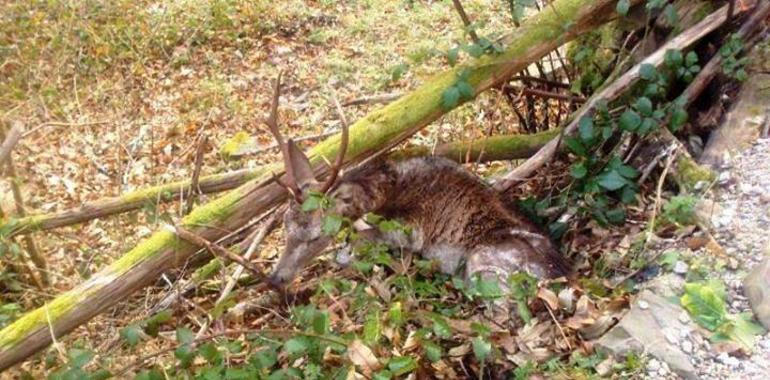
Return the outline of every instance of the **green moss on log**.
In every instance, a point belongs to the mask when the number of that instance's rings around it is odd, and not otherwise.
[[[150,260],[172,251],[182,259],[195,250],[179,241],[169,231],[159,231],[97,274],[92,279],[57,297],[42,307],[28,313],[0,331],[0,356],[22,348],[30,335],[47,327],[49,323],[70,325],[82,323],[105,308],[113,305],[128,294],[127,290],[100,304],[88,304],[88,299],[97,295],[111,281],[121,281],[120,275],[141,267],[142,263],[158,266],[154,270],[172,268],[177,264],[173,262],[156,263]],[[580,33],[587,31],[611,17],[615,1],[558,0],[530,19],[517,31],[516,38],[501,55],[483,58],[467,68],[470,72],[469,82],[477,93],[501,82],[533,61]],[[442,107],[441,98],[443,91],[454,84],[458,68],[436,76],[406,96],[368,115],[350,127],[350,144],[347,154],[349,160],[357,159],[369,153],[392,147],[448,111]],[[248,195],[260,188],[260,183],[269,178],[264,175],[207,204],[199,207],[181,221],[183,227],[195,229],[208,225],[209,239],[225,233],[217,228],[237,210],[241,211],[246,207],[251,207],[254,213],[272,206],[268,204],[252,205],[247,203]],[[336,155],[340,136],[334,136],[319,144],[311,152],[311,160],[319,165],[322,156],[331,161]],[[281,164],[267,166],[266,171],[282,172]],[[40,342],[25,347],[25,353],[38,349]],[[87,314],[69,315],[88,306]],[[14,363],[6,359],[0,368],[5,368]],[[59,336],[67,331],[54,331]],[[122,284],[130,290],[132,284]]]
[[[716,178],[716,174],[712,171],[704,166],[697,164],[689,155],[681,154],[677,157],[674,176],[677,183],[684,188],[689,191],[693,190],[699,182],[704,182],[708,183],[713,182]]]

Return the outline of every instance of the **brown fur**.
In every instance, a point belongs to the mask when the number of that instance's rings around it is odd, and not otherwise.
[[[413,231],[411,236],[385,237],[385,241],[422,253],[426,258],[438,260],[442,271],[453,273],[465,261],[467,277],[478,273],[484,276],[495,275],[503,279],[515,271],[526,270],[539,277],[558,277],[567,273],[567,266],[550,241],[527,219],[506,207],[494,190],[458,165],[446,159],[435,157],[427,157],[396,161],[379,160],[345,175],[331,195],[334,200],[334,213],[356,220],[369,211],[389,219],[397,219],[409,225]],[[292,279],[296,273],[307,261],[330,243],[330,239],[319,236],[320,211],[302,215],[298,204],[293,204],[285,217],[287,232],[287,249],[271,278],[271,283],[281,285]]]

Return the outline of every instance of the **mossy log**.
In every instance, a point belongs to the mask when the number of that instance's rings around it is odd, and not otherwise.
[[[10,237],[72,225],[99,218],[139,209],[148,204],[171,201],[189,196],[191,180],[185,180],[134,191],[115,197],[111,197],[87,203],[75,209],[46,214],[32,215],[9,221],[4,226],[0,226],[0,230],[10,231],[5,236]],[[500,160],[524,159],[533,154],[557,134],[555,130],[528,135],[524,134],[494,136],[469,142],[452,142],[441,145],[432,151],[426,147],[415,147],[392,153],[395,158],[433,154],[443,156],[458,162],[475,161],[480,159],[485,162]],[[253,169],[244,169],[222,174],[200,177],[199,184],[200,191],[205,194],[230,190],[266,173],[264,166]]]
[[[467,81],[473,88],[475,94],[501,84],[528,65],[571,39],[600,25],[615,16],[615,0],[556,0],[551,5],[529,19],[518,29],[509,46],[499,55],[482,57],[466,66],[453,68],[430,79],[410,93],[384,107],[372,112],[351,126],[349,144],[345,160],[347,164],[359,161],[375,153],[392,148],[448,111],[442,103],[442,92],[455,85],[460,70],[467,70]],[[165,271],[182,265],[197,248],[178,240],[170,231],[160,230],[87,281],[47,302],[42,306],[25,314],[0,331],[0,370],[10,367],[50,344],[53,336],[62,336],[106,309],[128,299],[129,295],[151,283]],[[203,238],[212,241],[241,226],[253,217],[285,200],[286,192],[269,174],[257,178],[211,202],[196,208],[178,224],[193,231]],[[323,175],[327,170],[323,160],[334,161],[341,136],[336,135],[316,145],[309,156],[318,173]],[[282,163],[265,166],[265,172],[283,173]]]

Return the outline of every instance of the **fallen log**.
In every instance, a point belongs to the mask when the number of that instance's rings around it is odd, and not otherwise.
[[[727,4],[679,35],[672,39],[606,87],[591,97],[573,116],[572,120],[564,129],[564,135],[571,135],[576,131],[581,118],[592,113],[597,103],[601,100],[611,101],[627,91],[640,77],[639,68],[646,63],[658,66],[663,63],[665,52],[671,49],[683,50],[723,24],[727,19]],[[560,143],[561,138],[556,138],[548,143],[529,159],[496,182],[494,186],[497,191],[504,192],[512,186],[526,179],[554,157]]]
[[[32,215],[15,220],[8,221],[0,230],[8,230],[6,237],[11,237],[73,225],[108,216],[140,209],[145,205],[171,201],[190,196],[191,181],[186,180],[130,192],[118,197],[112,197],[87,203],[78,208],[55,213]],[[440,145],[433,151],[426,147],[413,147],[391,153],[395,157],[411,157],[432,154],[443,156],[458,162],[477,161],[480,154],[482,162],[528,158],[558,133],[553,130],[532,134],[499,135],[477,140],[471,143],[461,142],[452,142]],[[230,190],[266,173],[265,168],[260,167],[253,169],[245,169],[222,174],[200,177],[196,191],[206,194]]]
[[[483,57],[467,66],[454,68],[436,76],[398,100],[366,116],[350,127],[350,141],[345,159],[346,164],[359,161],[374,154],[390,149],[447,112],[442,100],[442,92],[454,86],[461,69],[468,74],[466,81],[473,87],[473,95],[499,85],[528,65],[564,43],[614,17],[615,0],[556,0],[548,7],[531,18],[521,27],[506,49],[499,55]],[[170,231],[160,230],[113,263],[96,274],[89,280],[58,296],[41,307],[27,313],[0,331],[0,370],[5,369],[25,359],[50,343],[53,337],[62,336],[118,302],[125,302],[129,295],[152,282],[165,271],[181,265],[197,248],[179,240]],[[243,224],[256,215],[286,199],[285,190],[275,182],[269,174],[250,182],[205,205],[196,208],[177,224],[192,231],[202,238],[212,241]],[[323,163],[334,161],[341,137],[335,136],[317,145],[309,154],[318,174],[324,174],[327,170]],[[265,166],[267,172],[283,173],[281,164]],[[471,99],[462,99],[458,105]]]

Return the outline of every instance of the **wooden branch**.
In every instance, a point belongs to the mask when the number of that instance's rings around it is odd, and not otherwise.
[[[190,197],[191,181],[179,181],[172,184],[153,187],[128,193],[122,196],[90,202],[76,209],[55,213],[27,216],[8,223],[10,228],[9,237],[58,228],[112,215],[136,210],[149,203],[172,201],[177,199],[179,193]],[[534,134],[500,135],[478,140],[470,144],[466,142],[452,142],[441,145],[435,151],[422,147],[415,147],[391,153],[392,157],[396,159],[434,154],[446,157],[463,164],[467,153],[475,160],[479,160],[479,154],[486,149],[481,158],[482,162],[528,158],[544,145],[554,136],[552,130]],[[201,177],[197,187],[201,194],[205,194],[223,191],[235,188],[265,173],[264,167],[246,170],[241,170],[225,174]]]
[[[475,31],[471,28],[472,24],[461,3],[460,0],[452,0],[453,4],[470,36],[473,42],[478,44],[479,38]]]
[[[250,271],[258,277],[263,275],[261,271],[252,264],[243,258],[215,243],[213,243],[180,226],[173,226],[167,225],[166,228],[170,231],[174,233],[182,239],[201,248],[205,248],[214,255],[226,260],[227,261],[231,261]]]
[[[522,93],[526,95],[531,95],[544,98],[548,98],[567,101],[577,103],[585,103],[586,99],[581,97],[569,94],[565,94],[554,92],[536,89],[526,87],[522,89]]]
[[[194,168],[191,181],[190,190],[188,194],[187,202],[184,211],[184,215],[189,214],[193,207],[196,196],[201,192],[198,183],[203,160],[203,153],[208,141],[207,135],[203,134],[196,150]]]
[[[610,100],[614,99],[629,89],[639,78],[639,70],[642,65],[647,64],[658,66],[662,64],[665,52],[671,49],[684,49],[723,24],[726,20],[727,6],[723,7],[711,14],[695,25],[668,42],[601,91],[593,95],[573,117],[571,122],[564,129],[565,135],[571,135],[576,131],[579,121],[583,116],[590,115],[600,100]],[[513,185],[522,181],[531,175],[553,157],[557,151],[559,143],[557,138],[547,144],[523,164],[517,167],[495,183],[494,187],[499,191],[503,192],[509,189]]]
[[[21,123],[14,123],[11,128],[6,135],[5,139],[0,147],[0,168],[10,156],[12,151],[22,136],[24,129]]]
[[[166,202],[178,199],[179,195],[190,196],[191,183],[190,179],[129,192],[121,196],[107,198],[87,203],[77,208],[55,213],[32,215],[7,222],[11,228],[8,237],[72,225],[107,216],[137,210],[149,203],[153,204],[158,201]],[[244,184],[248,181],[265,173],[262,167],[254,170],[240,170],[227,173],[200,177],[198,187],[202,194],[214,193],[232,189]]]
[[[359,105],[366,104],[370,104],[387,103],[391,101],[395,100],[403,96],[403,93],[390,93],[386,94],[383,94],[367,96],[362,97],[351,100],[341,104],[346,107],[349,106]]]
[[[346,164],[351,164],[392,148],[449,111],[443,104],[442,93],[455,85],[458,72],[464,70],[468,73],[467,80],[477,94],[494,86],[499,86],[513,75],[552,50],[614,17],[615,0],[555,0],[550,7],[528,19],[505,50],[498,55],[483,57],[462,67],[453,68],[437,75],[400,99],[367,115],[351,126],[349,144]],[[0,331],[0,370],[7,368],[50,344],[52,337],[62,336],[101,312],[124,300],[132,293],[155,281],[163,272],[181,265],[196,251],[197,247],[181,241],[170,231],[162,230],[157,232],[85,282],[47,302],[44,306],[26,313]],[[241,226],[254,216],[264,212],[286,199],[286,191],[266,175],[250,182],[205,205],[199,206],[176,225],[190,230],[202,238],[211,241]],[[310,152],[310,160],[319,175],[326,175],[325,161],[332,161],[337,154],[341,137],[335,136],[316,145]],[[264,167],[266,173],[283,173],[282,165],[275,164]]]

